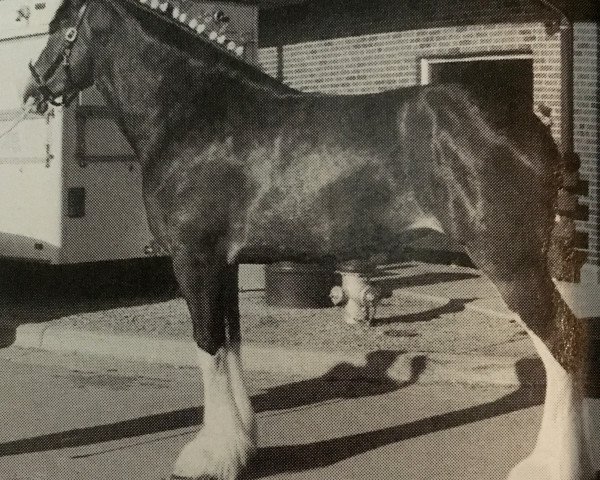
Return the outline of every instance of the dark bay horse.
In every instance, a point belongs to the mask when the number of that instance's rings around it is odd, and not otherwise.
[[[223,480],[237,479],[256,447],[255,417],[242,380],[237,278],[237,264],[242,261],[357,259],[395,250],[409,233],[431,229],[442,231],[463,243],[472,259],[496,285],[509,307],[519,315],[543,361],[547,372],[547,391],[544,415],[536,448],[509,473],[512,480],[591,480],[592,474],[582,424],[582,378],[585,332],[553,286],[548,259],[554,232],[568,221],[557,213],[557,195],[565,166],[547,129],[530,111],[521,112],[512,124],[490,106],[480,105],[458,86],[417,87],[359,96],[338,96],[301,93],[287,87],[239,59],[175,16],[171,6],[148,0],[65,0],[52,21],[49,42],[32,68],[32,78],[23,99],[33,99],[40,110],[95,83],[115,113],[142,166],[144,199],[152,233],[172,255],[174,270],[189,307],[205,389],[204,427],[179,455],[172,478]]]

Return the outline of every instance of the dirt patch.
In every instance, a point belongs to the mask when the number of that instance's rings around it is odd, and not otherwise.
[[[274,346],[337,351],[371,351],[384,349],[404,351],[443,352],[461,353],[493,350],[498,346],[508,345],[513,346],[524,340],[521,329],[513,322],[466,310],[464,300],[451,300],[447,302],[437,302],[397,295],[383,301],[378,308],[375,326],[349,325],[342,320],[342,309],[338,307],[319,309],[298,309],[278,308],[267,306],[262,291],[243,295],[240,305],[242,320],[242,334],[245,341]],[[153,336],[191,338],[192,330],[188,312],[184,301],[180,298],[163,302],[83,313],[64,317],[49,323],[78,329]]]
[[[389,350],[411,352],[477,353],[488,355],[530,355],[533,351],[530,341],[517,324],[492,313],[472,310],[474,303],[494,305],[498,294],[488,280],[475,270],[461,267],[412,263],[378,267],[375,283],[393,295],[379,304],[374,327],[344,324],[342,307],[315,309],[295,309],[271,307],[266,304],[263,291],[241,293],[240,306],[244,341],[258,344],[314,350],[343,351],[362,351]],[[102,332],[173,338],[192,339],[191,323],[184,299],[174,296],[172,289],[162,290],[160,296],[116,287],[117,292],[93,289],[81,295],[69,296],[53,295],[34,297],[35,287],[22,292],[15,298],[0,298],[0,324],[5,328],[7,341],[15,338],[10,329],[26,322],[42,322],[47,325]]]
[[[519,342],[523,339],[520,328],[515,323],[466,310],[464,301],[433,302],[404,296],[395,296],[385,301],[378,307],[375,326],[350,325],[342,321],[342,308],[314,310],[274,309],[266,306],[263,297],[257,296],[246,301],[246,307],[242,312],[243,317],[242,326],[244,338],[257,343],[268,343],[272,345],[331,350],[356,351],[392,350],[430,352],[453,352],[457,353],[474,352],[486,348]]]

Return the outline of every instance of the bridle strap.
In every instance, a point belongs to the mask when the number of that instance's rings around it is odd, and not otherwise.
[[[70,86],[74,85],[73,79],[71,72],[70,58],[73,46],[77,39],[80,28],[87,10],[88,4],[84,3],[80,9],[75,26],[68,28],[65,34],[64,43],[62,53],[57,56],[47,70],[41,75],[31,61],[29,64],[29,68],[40,92],[44,100],[55,106],[68,105],[78,94],[67,95]],[[59,94],[54,93],[48,85],[48,81],[53,77],[61,66],[65,69],[66,79],[65,91]],[[63,97],[60,103],[56,99],[60,97]]]

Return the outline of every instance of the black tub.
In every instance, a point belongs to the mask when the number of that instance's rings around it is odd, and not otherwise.
[[[333,266],[312,263],[308,264],[289,262],[281,262],[267,265],[265,274],[266,288],[266,301],[269,306],[300,308],[322,308],[333,306],[328,296],[335,283],[335,274]]]

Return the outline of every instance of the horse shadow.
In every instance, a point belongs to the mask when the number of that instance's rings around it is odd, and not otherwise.
[[[545,373],[541,362],[535,358],[518,361],[517,372],[521,385],[517,390],[494,401],[386,428],[304,444],[262,447],[243,476],[252,480],[281,473],[304,471],[327,466],[386,445],[471,423],[542,404],[544,400],[544,389],[539,384]],[[358,366],[341,362],[322,376],[269,388],[251,398],[256,412],[291,409],[313,405],[337,399],[359,398],[385,394],[407,387],[417,382],[426,365],[426,357],[416,356],[412,361],[410,378],[402,383],[389,377],[388,370],[402,352],[392,351],[377,351],[368,354],[365,365]],[[124,439],[188,428],[200,424],[203,412],[201,408],[192,407],[108,424],[74,429],[0,443],[0,457],[93,445]],[[478,277],[472,274],[435,273],[418,275],[404,279],[390,279],[395,285],[412,286],[427,283]],[[461,311],[471,299],[454,299],[444,306],[422,313],[432,318],[444,312]],[[111,450],[104,450],[82,455],[86,457],[101,454]],[[118,305],[123,306],[123,298],[117,298]],[[132,448],[130,445],[112,449]],[[140,444],[157,440],[142,440]],[[401,320],[388,318],[388,322]]]
[[[365,365],[358,366],[348,363],[340,363],[321,376],[264,389],[260,394],[254,395],[251,399],[254,408],[257,413],[268,411],[289,409],[312,405],[336,399],[367,397],[391,392],[408,386],[416,382],[425,367],[426,359],[422,355],[412,359],[410,378],[404,382],[399,382],[388,376],[387,371],[402,352],[392,351],[376,351],[367,354]],[[192,407],[175,411],[147,416],[129,420],[60,432],[19,440],[0,443],[0,457],[5,456],[90,445],[190,427],[201,423],[203,408]]]
[[[411,359],[410,377],[407,381],[399,382],[389,377],[388,370],[400,355],[406,352],[381,350],[368,353],[366,357],[366,362],[364,366],[358,366],[348,363],[341,363],[335,366],[322,376],[270,388],[263,393],[252,398],[253,408],[258,412],[296,408],[338,399],[345,399],[366,397],[384,394],[405,388],[417,382],[419,377],[426,367],[426,357],[421,355],[415,357]]]
[[[544,399],[544,389],[539,384],[544,375],[543,365],[538,360],[526,359],[517,363],[517,372],[522,385],[519,389],[495,401],[386,428],[304,444],[262,447],[243,475],[246,480],[256,479],[281,473],[304,471],[327,466],[383,446],[467,424],[542,404]],[[359,398],[383,394],[408,387],[417,382],[425,367],[426,359],[420,356],[413,359],[410,378],[404,382],[397,382],[388,376],[387,371],[397,358],[400,352],[378,351],[368,355],[366,364],[362,366],[341,363],[322,376],[269,388],[251,398],[257,412],[290,409],[317,404],[335,399]],[[194,407],[103,425],[93,426],[0,443],[0,457],[100,444],[105,442],[176,430],[197,425],[201,422],[202,410]],[[73,457],[83,458],[157,441],[151,438],[133,445],[121,446]]]
[[[66,316],[99,311],[115,308],[129,307],[161,302],[178,297],[179,293],[169,260],[165,258],[150,259],[88,264],[54,266],[8,261],[0,261],[0,348],[8,347],[16,340],[16,328],[25,323],[42,323]],[[401,279],[391,277],[378,280],[378,284],[390,289],[422,285],[467,278],[473,278],[478,275],[459,273],[427,273]],[[403,268],[403,265],[391,265],[394,269]],[[388,269],[382,269],[384,278]]]
[[[257,479],[278,474],[304,471],[326,467],[347,459],[387,445],[480,421],[535,406],[543,404],[545,395],[545,388],[540,383],[540,378],[544,378],[545,371],[541,362],[537,359],[523,359],[518,362],[516,368],[521,385],[518,389],[494,401],[386,428],[304,444],[266,447],[259,449],[257,456],[244,475],[245,480]]]
[[[372,283],[376,286],[383,292],[385,297],[391,297],[393,290],[410,288],[447,282],[471,279],[480,278],[480,274],[463,272],[428,272],[420,274],[409,276],[398,277],[391,274],[387,275],[379,275]],[[420,312],[375,319],[373,324],[376,326],[398,323],[408,323],[425,322],[433,320],[445,314],[450,314],[459,313],[465,310],[467,304],[477,299],[471,296],[466,298],[452,298],[444,305]]]

